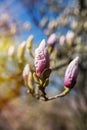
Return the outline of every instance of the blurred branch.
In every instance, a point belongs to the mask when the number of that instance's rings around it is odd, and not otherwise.
[[[45,94],[44,94],[43,98],[39,98],[44,101],[48,101],[52,100],[63,97],[69,93],[71,89],[67,88],[65,88],[65,90],[59,94],[56,95],[51,97],[47,97],[45,92]]]
[[[86,8],[87,8],[87,3],[86,5],[87,1],[87,0],[79,0],[80,7],[80,11],[81,11]]]
[[[55,71],[67,65],[67,64],[72,60],[68,58],[68,59],[61,61],[63,62],[57,65],[57,66],[52,68],[52,71]]]

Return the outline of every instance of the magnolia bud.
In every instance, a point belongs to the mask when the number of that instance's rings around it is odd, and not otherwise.
[[[78,74],[78,67],[79,61],[79,57],[76,57],[69,65],[67,68],[66,73],[65,71],[64,85],[65,87],[69,88],[73,88],[76,83],[77,78]]]
[[[51,20],[48,24],[48,29],[51,30],[55,30],[53,29],[57,28],[57,21],[55,20]]]
[[[41,21],[40,22],[40,27],[44,28],[46,25],[48,21],[48,18],[47,17],[43,17]]]
[[[26,64],[23,71],[23,74],[22,74],[25,84],[29,89],[30,93],[34,94],[32,93],[34,93],[34,89],[33,78],[33,74],[31,70],[30,71],[30,67],[29,64]]]
[[[28,79],[28,77],[30,70],[29,64],[26,64],[23,71],[23,74],[22,75],[26,86]]]
[[[14,46],[10,46],[10,48],[8,50],[8,56],[11,58],[15,57],[14,56],[15,51],[15,47]]]
[[[32,50],[32,43],[34,36],[32,35],[30,35],[27,40],[26,48],[30,50],[31,48]]]
[[[42,72],[47,68],[49,68],[50,64],[49,56],[48,51],[47,49],[45,40],[42,40],[39,46],[35,51],[35,63],[36,73],[38,77],[40,77]]]
[[[62,35],[61,37],[60,35],[59,43],[62,47],[66,42],[66,39],[64,35]]]
[[[76,21],[72,21],[71,24],[71,29],[73,30],[77,30],[78,26],[78,22]]]
[[[33,77],[33,73],[30,71],[28,75],[28,87],[31,94],[35,93],[34,92],[34,86]]]
[[[48,45],[52,45],[50,46],[54,47],[57,41],[57,37],[55,33],[53,33],[53,35],[52,33],[48,39],[48,42],[47,40]]]
[[[17,55],[18,61],[21,62],[23,60],[24,56],[24,54],[26,42],[25,41],[21,43],[18,48]]]
[[[74,32],[70,31],[68,31],[66,35],[66,40],[67,44],[71,46],[73,43],[75,35]]]

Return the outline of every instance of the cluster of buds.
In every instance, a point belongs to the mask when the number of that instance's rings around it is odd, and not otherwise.
[[[32,51],[33,46],[32,45],[34,37],[33,35],[30,35],[26,41],[24,41],[17,46],[13,45],[9,47],[7,54],[9,59],[10,60],[14,62],[15,61],[17,61],[18,69],[20,72],[23,70],[25,63],[27,60],[26,53],[28,52],[29,55],[34,58],[34,55]]]
[[[63,45],[67,44],[68,46],[72,46],[74,41],[75,35],[73,31],[68,31],[64,37],[64,35],[60,36],[59,40],[59,44],[63,46]]]
[[[45,91],[45,89],[48,85],[49,83],[49,79],[51,71],[50,66],[50,60],[48,50],[48,46],[47,48],[45,40],[42,40],[38,48],[35,49],[34,65],[35,69],[31,68],[28,64],[24,67],[23,76],[24,81],[26,86],[28,86],[29,90],[30,93],[34,96],[39,99],[44,99],[46,101],[54,99],[58,97],[62,97],[66,95],[75,85],[77,79],[78,73],[79,57],[77,57],[69,64],[67,69],[66,69],[64,81],[64,86],[65,90],[61,93],[55,96],[51,97],[47,97],[47,95]]]
[[[25,83],[28,87],[31,94],[34,94],[32,95],[38,98],[43,97],[46,99],[45,89],[49,82],[49,78],[51,71],[50,66],[50,62],[49,58],[48,49],[46,46],[46,44],[45,40],[42,40],[39,46],[35,51],[35,62],[34,60],[35,70],[30,71],[32,70],[30,68],[29,70],[29,65],[26,65],[23,72],[23,78],[25,82]],[[31,87],[33,90],[34,91],[31,91]],[[31,78],[28,78],[29,77]]]
[[[53,52],[55,45],[57,42],[57,37],[55,33],[54,33],[50,35],[47,41],[48,45],[48,50],[50,54]]]

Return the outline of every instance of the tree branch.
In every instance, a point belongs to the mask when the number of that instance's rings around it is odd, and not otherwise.
[[[65,88],[65,90],[59,94],[56,95],[51,97],[47,97],[45,94],[43,97],[39,98],[44,101],[48,101],[56,99],[60,97],[63,97],[68,94],[71,90],[70,88]]]
[[[52,68],[52,71],[55,71],[67,65],[67,64],[72,60],[68,59],[64,61],[62,61],[64,62],[60,64],[55,67]]]

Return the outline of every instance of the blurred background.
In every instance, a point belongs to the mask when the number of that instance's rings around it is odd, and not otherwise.
[[[87,0],[42,0],[44,1],[38,0],[0,0],[0,130],[87,130]],[[24,57],[24,61],[21,65],[17,56],[19,47],[23,41],[27,41],[29,36],[33,35],[33,50],[38,46],[41,40],[45,38],[47,40],[52,33],[55,33],[57,37],[57,43],[51,56],[51,61],[52,73],[50,77],[50,82],[46,90],[47,94],[51,96],[61,92],[63,89],[63,83],[64,73],[67,66],[69,62],[66,62],[70,59],[71,61],[74,57],[79,56],[80,58],[79,71],[79,75],[77,83],[72,91],[65,97],[51,101],[47,102],[39,101],[31,96],[31,95],[27,93],[27,89],[22,78],[23,69],[26,63],[33,63],[33,59],[25,49]]]

